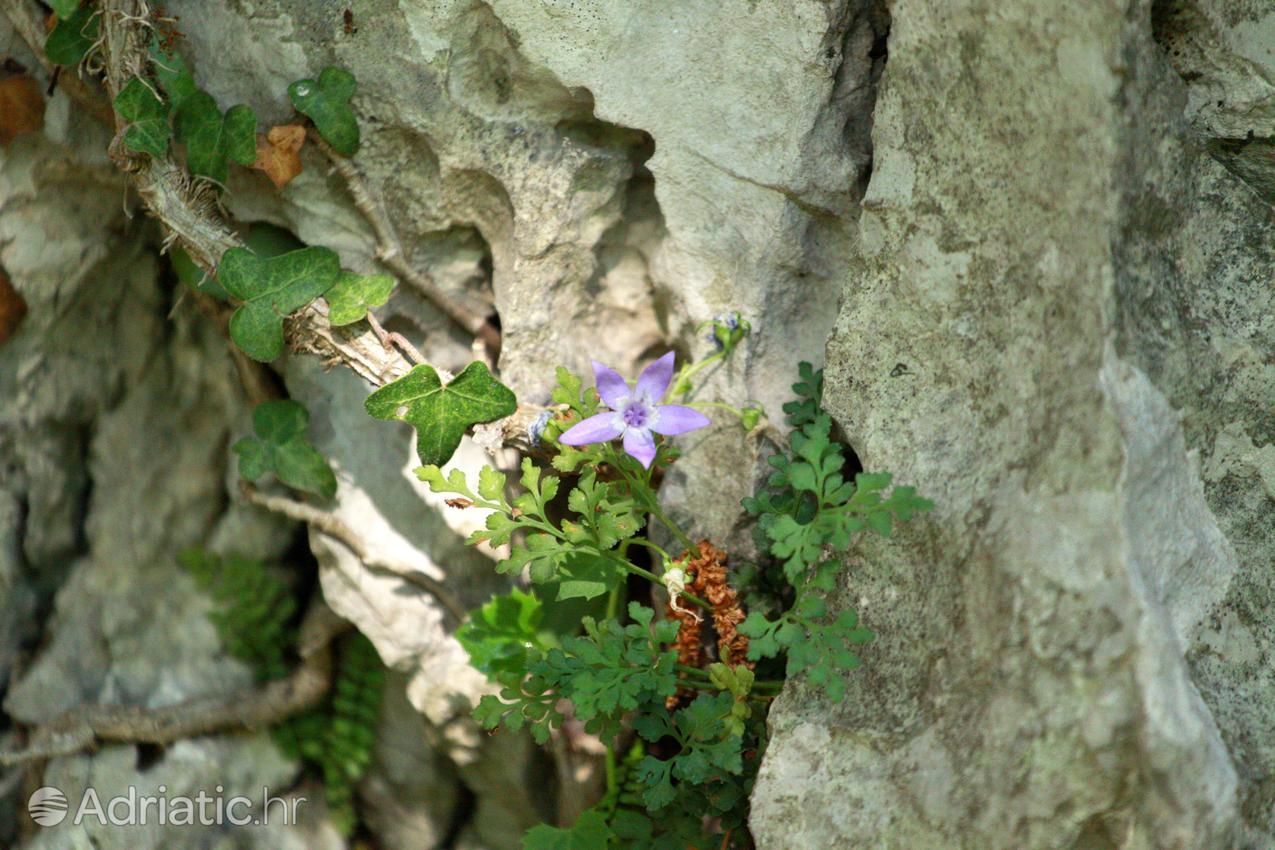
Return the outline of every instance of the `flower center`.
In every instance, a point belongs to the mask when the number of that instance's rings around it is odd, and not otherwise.
[[[622,412],[622,418],[626,426],[638,428],[642,428],[646,426],[650,418],[650,411],[647,405],[640,401],[632,401],[625,406]]]

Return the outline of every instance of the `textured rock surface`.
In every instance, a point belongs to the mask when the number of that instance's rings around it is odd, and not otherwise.
[[[867,468],[888,468],[938,502],[934,515],[853,556],[838,604],[859,607],[880,636],[842,704],[830,706],[795,683],[777,703],[753,820],[762,850],[838,847],[1121,850],[1271,847],[1275,738],[1271,564],[1275,523],[1275,380],[1272,213],[1275,196],[1275,16],[1266,0],[957,0],[787,0],[594,0],[369,0],[360,3],[167,1],[199,80],[224,106],[247,102],[266,124],[290,119],[286,84],[335,61],[355,71],[363,146],[356,160],[391,215],[409,259],[457,297],[501,315],[503,376],[527,401],[543,400],[557,362],[582,369],[593,356],[627,372],[667,346],[699,353],[698,322],[737,309],[758,327],[746,352],[706,378],[705,392],[758,399],[777,414],[798,359],[819,359],[829,330],[827,403]],[[24,328],[0,350],[0,680],[7,680],[23,644],[40,649],[6,694],[9,715],[27,723],[87,699],[155,705],[246,685],[248,672],[220,654],[192,583],[174,577],[172,553],[192,541],[266,557],[284,552],[296,529],[242,505],[224,447],[245,428],[246,407],[216,331],[162,279],[145,222],[122,215],[121,182],[104,157],[108,134],[54,94],[43,133],[0,153],[0,262],[32,308]],[[311,534],[325,598],[369,636],[392,668],[376,767],[360,791],[366,826],[385,847],[514,848],[524,826],[579,803],[547,778],[570,773],[522,738],[481,736],[467,714],[483,688],[435,601],[405,580],[368,571],[336,540]],[[414,480],[409,430],[364,417],[360,380],[300,357],[278,363],[288,390],[312,411],[312,436],[339,472],[338,515],[381,554],[442,580],[470,606],[498,588],[487,555],[459,543],[478,513],[447,511]],[[144,770],[130,746],[49,763],[47,781],[116,785],[287,784],[296,773],[263,738],[211,738],[172,746]],[[279,223],[363,272],[373,269],[373,234],[321,158],[306,148],[304,174],[278,193],[259,174],[235,170],[224,201],[236,219]],[[728,424],[693,438],[661,496],[691,527],[739,550],[739,497],[753,489],[760,450]],[[471,359],[469,341],[403,286],[379,315],[449,370]],[[83,834],[42,832],[36,846],[204,847],[229,838],[204,831]],[[341,848],[317,800],[305,825],[235,835],[241,846]],[[486,459],[468,442],[454,463],[471,470]],[[0,24],[0,51],[23,52]]]
[[[247,413],[219,332],[190,307],[172,312],[172,286],[163,284],[141,220],[128,221],[120,200],[123,187],[104,161],[105,132],[71,109],[59,94],[50,104],[45,138],[22,137],[0,159],[0,262],[29,306],[28,317],[0,352],[0,556],[5,578],[0,588],[4,675],[23,641],[41,643],[7,693],[4,706],[11,719],[27,724],[44,723],[59,712],[89,702],[161,706],[204,695],[228,694],[252,684],[249,670],[224,655],[207,613],[209,601],[176,567],[176,552],[234,525],[236,544],[259,556],[278,555],[294,535],[271,515],[225,507],[226,440]],[[107,746],[93,754],[51,760],[31,777],[63,790],[76,806],[87,784],[106,801],[134,785],[142,795],[164,783],[173,795],[218,785],[259,798],[262,787],[289,786],[298,771],[267,738],[258,736],[201,737],[146,756],[133,746]],[[76,827],[70,823],[41,832],[31,846],[147,848],[205,846],[207,831],[152,827],[124,830],[90,821]],[[16,818],[5,824],[5,843],[12,842]]]
[[[830,348],[827,400],[867,468],[888,468],[938,501],[935,513],[888,545],[872,544],[851,560],[840,605],[860,607],[880,637],[841,705],[829,705],[794,687],[771,712],[774,736],[754,798],[753,824],[762,848],[1207,848],[1271,846],[1268,627],[1273,505],[1261,477],[1272,440],[1271,208],[1191,142],[1186,91],[1153,40],[1150,3],[893,3],[890,54],[876,113],[874,168],[860,223],[861,247]]]
[[[713,315],[739,309],[759,324],[758,345],[726,371],[708,377],[714,387],[779,406],[796,352],[817,358],[832,320],[867,167],[871,101],[884,17],[877,4],[803,1],[774,7],[696,3],[668,16],[663,5],[373,2],[355,7],[356,32],[344,33],[341,7],[287,0],[219,5],[172,0],[197,77],[224,105],[247,102],[267,124],[289,119],[286,84],[334,61],[348,66],[361,82],[355,103],[364,133],[358,162],[391,215],[409,258],[456,296],[499,311],[505,334],[502,375],[529,401],[544,398],[557,362],[584,369],[592,355],[628,373],[665,346],[702,350],[695,326]],[[466,662],[435,602],[400,579],[368,572],[331,538],[312,536],[325,596],[372,638],[386,662],[407,675],[407,695],[427,723],[430,756],[451,765],[472,801],[444,795],[420,829],[459,828],[462,846],[517,847],[520,829],[553,810],[579,806],[530,776],[555,772],[524,740],[481,737],[466,715],[484,685]],[[346,373],[322,374],[312,360],[286,364],[287,388],[311,408],[315,441],[335,462],[342,487],[336,513],[365,532],[380,552],[445,580],[470,605],[497,589],[487,556],[460,546],[458,532],[482,517],[440,511],[413,478],[408,431],[363,418],[358,407],[366,388]],[[166,536],[105,572],[83,563],[59,595],[69,623],[11,699],[14,713],[27,712],[79,675],[70,662],[96,626],[127,606],[136,556],[167,558],[172,547],[204,533],[215,547],[252,540],[259,555],[279,550],[287,536],[258,530],[238,499],[221,496],[223,434],[171,446],[182,462],[205,464],[190,480],[180,522],[154,521]],[[372,269],[372,232],[319,157],[306,150],[306,172],[279,194],[254,173],[235,172],[225,203],[240,221],[268,220],[340,251],[348,267]],[[27,523],[20,531],[30,565],[38,552],[82,554],[81,505],[66,494],[98,492],[99,481],[67,458],[90,453],[91,412],[64,431],[28,428],[13,445],[51,459],[49,472],[69,480],[30,486],[3,519],[21,525],[23,511],[65,514],[61,523]],[[697,500],[696,523],[718,538],[732,531],[756,464],[738,462],[743,439],[729,424],[706,439],[667,490],[673,508]],[[470,358],[468,342],[411,290],[401,288],[380,315],[388,327],[405,332],[439,365],[455,370]],[[142,368],[170,348],[156,302],[108,372]],[[17,584],[0,625],[19,631],[37,591]],[[155,610],[186,611],[198,601],[177,582],[153,595]],[[112,190],[119,185],[101,156],[105,135],[82,146]],[[400,800],[384,777],[369,784],[367,798],[393,809]],[[57,99],[48,114],[52,133],[83,120]],[[169,646],[170,663],[189,665],[199,633]],[[97,222],[115,220],[117,194],[94,195]],[[139,401],[128,422],[141,433],[157,412]],[[173,626],[145,614],[129,639]],[[135,699],[160,700],[143,680],[130,685]],[[455,462],[471,469],[484,460],[471,446]],[[191,403],[218,404],[206,391],[185,386]],[[453,804],[472,808],[469,825],[451,820]],[[16,369],[26,350],[10,346],[6,363]],[[17,264],[15,274],[31,289],[35,273]],[[110,507],[136,522],[130,501]],[[64,565],[44,592],[47,596],[69,573]],[[153,300],[153,280],[137,284]],[[110,325],[89,313],[76,320]],[[179,370],[155,381],[191,377]]]
[[[489,686],[450,632],[456,625],[430,594],[399,576],[371,572],[341,543],[313,531],[310,542],[319,562],[319,575],[325,600],[339,614],[358,624],[390,667],[406,672],[406,697],[425,718],[419,723],[432,740],[420,757],[433,757],[459,773],[474,794],[474,825],[489,847],[517,847],[522,831],[545,818],[546,786],[524,780],[533,765],[533,748],[521,737],[485,734],[471,718],[472,708]],[[483,522],[482,511],[445,510],[442,497],[431,494],[412,472],[418,465],[407,425],[393,428],[366,415],[361,406],[368,389],[349,371],[322,372],[315,360],[297,358],[289,361],[288,385],[293,397],[305,399],[311,414],[311,438],[337,470],[339,486],[335,515],[366,538],[375,557],[412,567],[446,584],[467,608],[476,607],[508,586],[495,572],[488,555],[464,544],[464,538]],[[488,457],[467,440],[448,466],[466,469],[472,479]],[[450,805],[446,796],[428,802],[438,810],[426,815],[450,825],[456,794],[453,789]],[[396,711],[387,717],[405,724]],[[392,821],[393,808],[382,815]]]
[[[1275,201],[1275,9],[1261,0],[1160,0],[1153,9],[1154,36],[1163,45],[1172,64],[1187,84],[1186,117],[1201,136],[1213,155],[1270,201]]]
[[[406,677],[391,674],[387,679],[374,762],[360,788],[360,796],[367,811],[367,826],[387,850],[431,850],[444,846],[450,838],[463,787],[452,763],[438,752],[438,737],[429,723],[406,698]]]
[[[759,324],[756,344],[728,369],[709,376],[710,389],[778,406],[787,396],[795,355],[818,359],[834,316],[858,202],[868,170],[871,106],[885,17],[880,4],[842,1],[775,4],[696,2],[670,13],[665,3],[371,2],[356,10],[357,33],[346,34],[336,7],[275,0],[211,12],[192,0],[174,0],[169,11],[200,23],[188,36],[198,78],[222,103],[248,102],[266,123],[287,119],[286,83],[335,60],[352,69],[361,84],[355,100],[365,139],[357,160],[392,213],[412,262],[435,273],[443,287],[472,299],[486,288],[503,324],[502,376],[527,400],[545,400],[557,363],[587,371],[590,356],[633,374],[640,359],[672,343],[699,353],[705,345],[694,328],[715,315],[738,309]],[[368,269],[373,246],[370,230],[318,158],[307,155],[305,172],[279,195],[254,173],[234,180],[228,206],[241,220],[269,220],[340,251],[346,264]],[[667,498],[675,509],[710,485],[724,495],[685,518],[720,540],[739,518],[738,499],[752,491],[755,463],[738,463],[741,450],[755,454],[728,423],[683,464]],[[464,364],[469,347],[410,291],[400,291],[390,305],[402,327],[424,336],[427,356],[448,367]],[[261,60],[262,41],[283,44],[267,63]]]

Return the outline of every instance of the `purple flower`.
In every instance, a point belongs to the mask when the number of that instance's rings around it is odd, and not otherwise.
[[[575,446],[610,441],[623,436],[624,450],[648,468],[657,454],[653,434],[673,436],[710,425],[710,420],[700,412],[682,405],[662,405],[657,403],[667,391],[672,378],[675,354],[670,351],[643,370],[633,389],[616,372],[593,360],[593,365],[598,393],[610,410],[585,419],[561,435],[560,443]]]

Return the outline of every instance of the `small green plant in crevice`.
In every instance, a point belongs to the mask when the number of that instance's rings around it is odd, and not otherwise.
[[[856,669],[861,661],[853,648],[870,641],[873,633],[859,625],[856,611],[847,608],[829,622],[823,594],[834,590],[838,563],[825,557],[826,548],[846,552],[857,534],[866,530],[889,538],[896,521],[905,521],[933,507],[931,502],[916,495],[914,487],[892,487],[891,473],[859,473],[850,481],[842,474],[847,462],[842,447],[831,439],[831,419],[821,410],[822,374],[803,362],[800,381],[793,387],[799,398],[784,407],[792,427],[789,451],[775,454],[767,460],[775,470],[768,480],[768,489],[744,501],[745,508],[757,521],[755,528],[758,539],[781,564],[783,576],[796,595],[792,607],[773,620],[754,610],[738,629],[750,638],[749,659],[754,661],[786,654],[788,675],[805,674],[810,683],[823,686],[831,698],[838,701],[844,693],[844,681],[836,671]]]
[[[190,549],[179,554],[179,563],[196,581],[200,588],[211,596],[215,604],[208,616],[216,628],[227,654],[250,665],[258,680],[278,679],[287,675],[290,669],[289,657],[296,640],[295,624],[297,605],[291,589],[283,579],[260,561],[233,555],[223,557],[200,549]]]
[[[663,511],[656,494],[659,482],[680,453],[666,438],[707,425],[704,411],[726,409],[751,431],[765,415],[756,404],[687,401],[702,363],[685,365],[675,377],[671,353],[653,363],[633,385],[595,363],[596,390],[563,368],[552,396],[557,409],[538,435],[548,468],[524,458],[516,487],[494,468],[484,468],[473,487],[462,472],[427,465],[417,472],[435,492],[451,495],[454,505],[487,509],[490,516],[469,542],[510,547],[496,570],[531,580],[530,592],[516,589],[478,608],[457,633],[473,664],[500,688],[477,705],[475,716],[487,728],[525,729],[543,743],[570,717],[607,744],[607,794],[569,827],[537,826],[523,840],[526,849],[748,847],[747,801],[766,742],[765,712],[783,680],[762,675],[801,675],[835,699],[844,691],[843,673],[860,664],[854,649],[872,638],[851,610],[831,615],[823,595],[833,588],[838,564],[827,553],[847,550],[860,531],[889,536],[896,523],[930,507],[908,487],[891,487],[888,474],[845,476],[843,448],[831,439],[831,421],[820,407],[822,374],[802,363],[796,401],[784,407],[793,430],[788,447],[769,459],[774,470],[764,490],[745,502],[767,557],[746,572],[727,570],[728,555],[708,540],[696,542]],[[710,324],[721,349],[705,359],[719,363],[747,336],[749,328],[736,315]],[[632,577],[644,579],[652,589],[631,597]],[[746,613],[742,599],[767,601]],[[676,551],[665,550],[662,540],[676,540]]]
[[[354,791],[372,761],[384,684],[385,669],[369,639],[355,631],[338,639],[331,687],[322,704],[282,720],[271,729],[274,740],[287,757],[300,759],[309,771],[321,778],[332,821],[348,836],[358,825]],[[290,674],[296,641],[296,602],[288,583],[261,561],[230,555],[224,557],[193,548],[179,555],[179,563],[216,602],[209,615],[228,654],[250,665],[258,681],[280,680]]]
[[[361,633],[353,632],[340,639],[330,696],[323,705],[287,719],[273,730],[275,740],[286,755],[303,760],[323,781],[325,797],[332,820],[346,836],[353,834],[359,823],[354,791],[373,760],[383,691],[385,669],[372,643]]]

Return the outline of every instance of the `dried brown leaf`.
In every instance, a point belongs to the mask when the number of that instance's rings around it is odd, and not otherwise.
[[[7,148],[15,138],[22,134],[41,131],[43,125],[45,102],[40,86],[36,80],[27,75],[17,75],[0,80],[0,146]]]
[[[26,302],[14,288],[4,270],[0,268],[0,344],[6,342],[15,331],[26,315],[28,310]]]
[[[257,155],[252,167],[263,172],[280,190],[303,170],[299,152],[304,143],[306,132],[304,126],[288,124],[273,127],[264,135],[259,134],[257,141]]]

